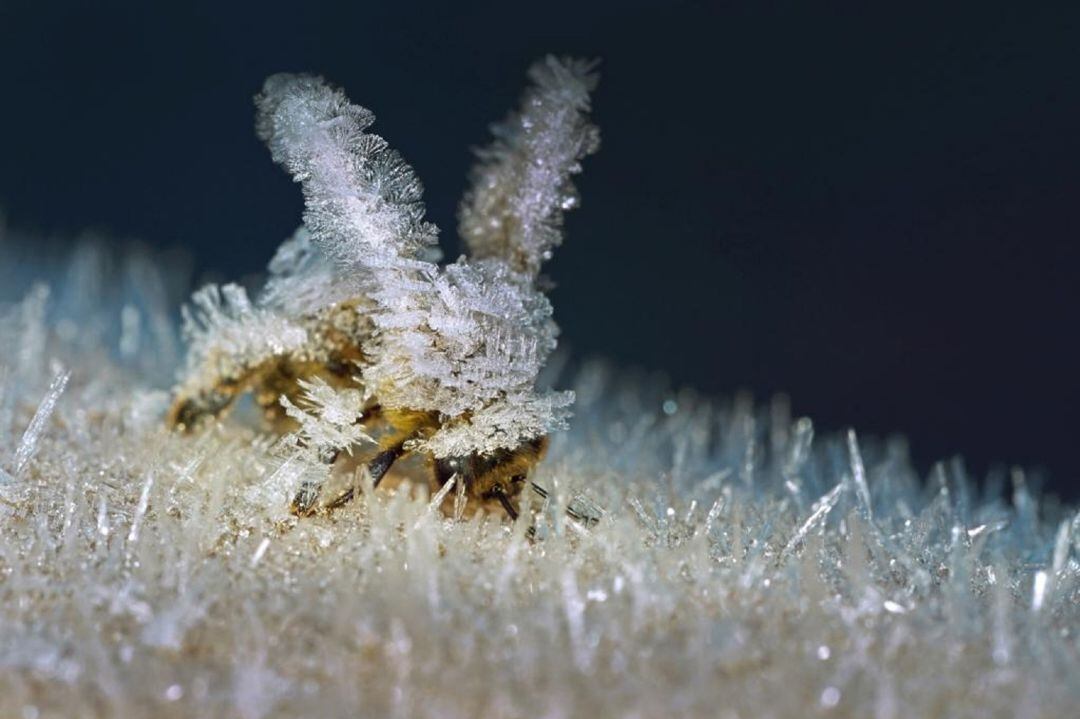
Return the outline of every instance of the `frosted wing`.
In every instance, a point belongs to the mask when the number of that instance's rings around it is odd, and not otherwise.
[[[306,75],[279,74],[269,77],[257,98],[257,134],[267,143],[274,158],[302,184],[306,202],[304,221],[313,241],[328,257],[348,267],[371,269],[394,259],[423,258],[436,243],[437,229],[423,219],[422,186],[409,165],[379,136],[365,131],[374,121],[374,115],[365,108],[350,104],[343,92],[327,84],[322,78]]]
[[[459,208],[459,232],[473,258],[499,257],[516,270],[534,276],[555,247],[562,242],[563,212],[576,206],[579,199],[569,177],[579,172],[581,159],[599,148],[599,130],[589,122],[590,94],[598,82],[591,63],[578,60],[559,60],[550,56],[530,67],[529,76],[534,85],[523,96],[520,110],[493,128],[494,143],[479,152],[479,164],[473,169],[472,186]]]
[[[280,246],[268,266],[269,276],[258,298],[258,306],[293,317],[313,314],[321,310],[358,297],[362,295],[362,285],[355,271],[344,269],[332,261],[312,242],[310,232],[302,226],[294,235]]]

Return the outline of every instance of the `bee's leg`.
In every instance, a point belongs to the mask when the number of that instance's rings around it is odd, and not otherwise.
[[[174,402],[167,415],[167,425],[171,428],[176,428],[186,433],[192,432],[206,418],[216,418],[225,415],[239,397],[267,380],[281,363],[280,356],[272,355],[242,366],[225,375],[219,375],[212,384],[190,394],[184,389],[174,398]],[[207,370],[210,375],[217,373]]]
[[[216,417],[222,414],[232,403],[235,398],[235,392],[227,385],[207,390],[194,396],[178,398],[168,412],[167,422],[168,426],[177,428],[184,432],[191,432],[204,417]]]
[[[573,503],[569,503],[565,510],[567,515],[573,519],[580,522],[586,527],[590,527],[596,524],[600,521],[600,517],[595,513],[588,514],[575,507]],[[546,499],[550,496],[548,491],[534,482],[531,483],[532,490],[542,498]]]
[[[400,410],[388,412],[380,404],[373,404],[366,409],[358,421],[363,422],[376,417],[385,419],[393,431],[380,440],[381,451],[369,461],[366,468],[373,482],[373,488],[377,487],[397,459],[405,453],[405,444],[435,422],[436,416],[430,412],[416,412]],[[351,501],[356,496],[356,487],[351,487],[325,505],[326,509],[335,509]]]
[[[298,516],[310,516],[316,512],[316,504],[320,495],[322,487],[321,483],[310,480],[305,480],[292,501],[289,511]],[[341,452],[338,448],[325,448],[320,453],[319,459],[328,466],[333,466]]]
[[[317,509],[316,504],[321,493],[322,487],[321,483],[308,480],[303,482],[292,502],[290,508],[291,512],[298,516],[309,516],[315,513]],[[378,417],[381,411],[381,405],[375,404],[365,409],[357,419],[355,424],[362,424]],[[335,463],[342,450],[335,448],[326,448],[320,454],[320,459],[329,466]]]
[[[373,488],[377,487],[393,464],[404,452],[404,441],[378,453],[367,465],[367,469],[373,481]],[[327,504],[327,509],[335,509],[355,499],[355,487],[351,487]]]
[[[309,480],[305,480],[295,495],[290,506],[290,512],[297,516],[310,516],[315,513],[315,506],[321,491],[321,485],[315,482]]]

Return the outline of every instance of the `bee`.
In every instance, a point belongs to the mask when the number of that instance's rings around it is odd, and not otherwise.
[[[580,161],[598,148],[599,134],[588,118],[595,63],[549,56],[530,67],[531,84],[518,110],[493,129],[494,143],[479,152],[470,187],[459,207],[459,232],[469,254],[440,266],[435,226],[423,219],[422,188],[410,166],[379,136],[367,131],[375,117],[318,76],[272,75],[256,97],[258,135],[269,145],[273,157],[302,187],[305,200],[304,225],[274,254],[266,284],[253,302],[239,285],[203,287],[184,311],[189,355],[166,420],[185,434],[228,412],[240,397],[251,395],[272,431],[296,438],[296,444],[328,467],[363,444],[375,444],[363,464],[375,487],[406,454],[423,457],[435,487],[459,481],[469,501],[495,504],[516,519],[521,492],[548,448],[548,433],[564,428],[574,394],[537,389],[536,378],[556,344],[557,331],[540,267],[562,240],[563,212],[579,204],[570,176],[580,172]],[[304,482],[290,505],[297,516],[337,507],[353,500],[355,488],[324,499],[322,482]]]

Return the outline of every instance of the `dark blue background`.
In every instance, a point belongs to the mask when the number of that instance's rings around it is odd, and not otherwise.
[[[668,372],[674,381],[721,393],[748,386],[761,397],[781,389],[824,427],[908,433],[921,466],[961,451],[979,473],[995,462],[1046,466],[1056,489],[1076,497],[1080,352],[1076,343],[1080,212],[1079,11],[1020,3],[944,3],[888,9],[815,3],[558,2],[278,4],[40,3],[0,3],[0,202],[16,228],[71,235],[86,227],[191,251],[198,271],[234,277],[258,271],[300,218],[301,195],[253,136],[251,96],[272,71],[301,70],[323,73],[378,114],[376,129],[400,149],[426,182],[430,217],[443,228],[443,245],[455,256],[454,213],[471,159],[467,148],[487,142],[486,125],[515,103],[529,61],[549,51],[602,57],[604,78],[595,103],[605,142],[580,182],[585,205],[569,219],[569,240],[551,265],[558,317],[573,348]]]

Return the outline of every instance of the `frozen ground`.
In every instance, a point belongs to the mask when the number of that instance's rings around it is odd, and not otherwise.
[[[579,393],[570,431],[558,435],[535,480],[553,491],[549,506],[535,505],[541,540],[526,538],[528,522],[480,513],[454,521],[454,495],[445,498],[448,516],[433,510],[425,489],[384,488],[331,515],[299,520],[286,513],[290,490],[268,438],[239,416],[194,438],[168,433],[162,419],[177,351],[166,278],[139,254],[111,261],[88,245],[48,292],[40,285],[0,312],[0,717],[238,716],[787,717],[1064,716],[1076,711],[1080,668],[1080,524],[1075,510],[1038,497],[1020,472],[980,494],[957,461],[917,477],[902,446],[848,437],[813,437],[809,420],[789,417],[784,403],[715,402],[587,363],[561,382]],[[604,508],[603,519],[589,530],[565,519],[560,508],[570,501]],[[26,275],[8,243],[3,270],[12,288]]]

